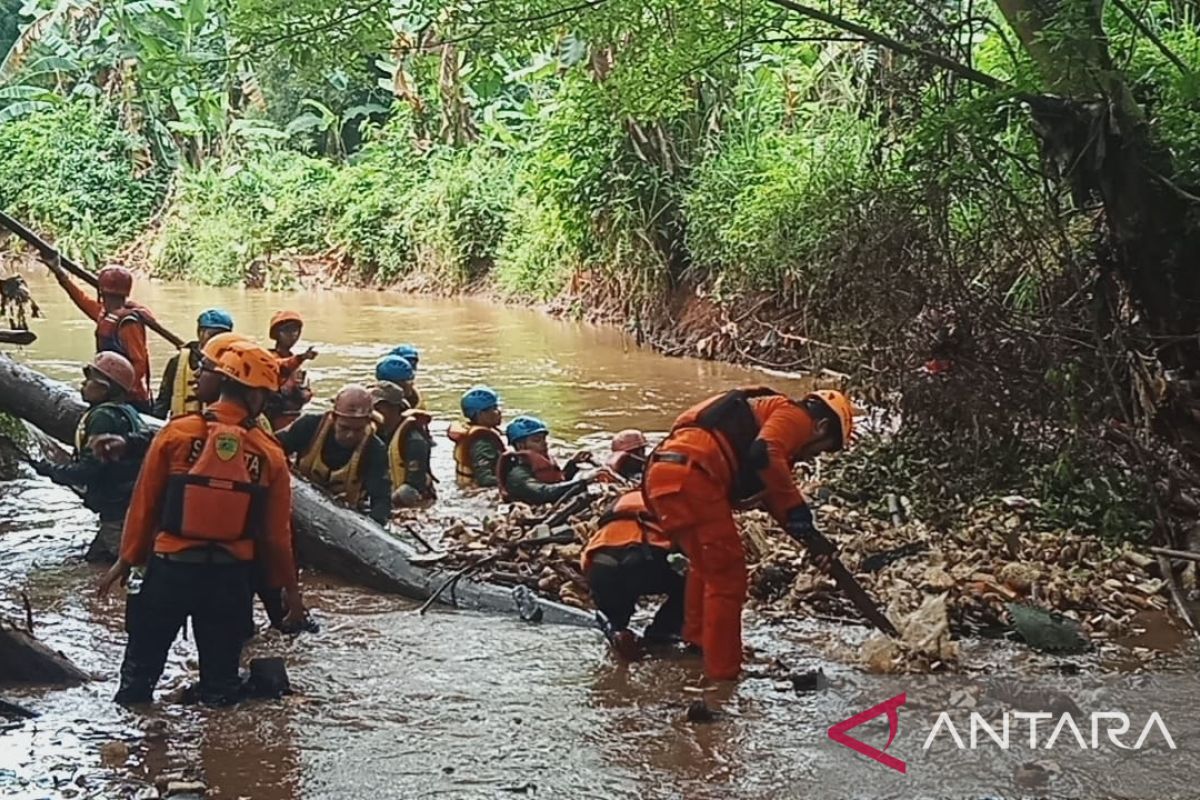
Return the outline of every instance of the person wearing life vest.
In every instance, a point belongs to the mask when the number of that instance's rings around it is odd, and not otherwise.
[[[257,347],[253,342],[238,333],[226,332],[211,336],[201,348],[200,362],[195,381],[195,397],[201,409],[218,400],[224,379],[216,366],[222,354],[234,347]],[[142,430],[125,435],[103,434],[91,438],[91,448],[96,458],[105,462],[114,462],[126,458],[135,458],[140,461],[154,436],[154,431],[144,426]],[[265,416],[260,414],[258,418],[261,427],[270,432]]]
[[[684,640],[702,647],[706,675],[713,680],[736,680],[742,662],[741,613],[748,585],[742,544],[733,517],[734,507],[752,503],[761,504],[788,533],[802,542],[815,530],[812,514],[792,477],[793,463],[848,446],[853,428],[851,404],[843,393],[823,390],[795,400],[769,389],[757,387],[730,391],[701,402],[677,418],[666,440],[651,454],[642,485],[647,506],[669,537],[681,544],[690,561]],[[823,558],[817,566],[828,569],[828,559]]]
[[[411,344],[402,344],[393,348],[388,354],[402,357],[410,363],[414,372],[418,371],[420,358],[420,352],[418,348]]]
[[[393,508],[423,506],[436,500],[435,480],[432,475],[430,462],[433,443],[429,429],[430,415],[422,409],[410,408],[401,388],[394,383],[382,381],[371,390],[377,422],[377,436],[386,444],[388,451]]]
[[[532,505],[554,503],[569,493],[581,490],[588,481],[576,478],[581,463],[593,463],[592,455],[584,451],[578,452],[569,459],[565,468],[560,468],[549,454],[548,441],[549,430],[541,420],[528,416],[519,416],[507,426],[506,432],[511,448],[500,457],[497,474],[502,498],[508,502],[520,502]]]
[[[502,420],[499,395],[487,386],[476,386],[465,392],[460,401],[460,407],[468,425],[457,424],[450,426],[448,436],[454,444],[454,458],[456,466],[456,476],[460,484],[467,488],[474,487],[488,488],[498,485],[497,470],[500,457],[506,447],[498,430]]]
[[[270,399],[267,410],[267,416],[273,429],[277,431],[294,422],[300,415],[303,408],[313,397],[303,365],[319,355],[311,346],[304,352],[296,355],[293,351],[303,331],[303,320],[297,312],[285,310],[273,314],[269,324],[269,336],[275,343],[272,351],[279,361],[280,383],[279,391]]]
[[[128,401],[128,394],[135,381],[134,367],[122,355],[107,351],[98,353],[83,369],[84,379],[80,394],[89,407],[81,419],[76,430],[74,456],[70,463],[58,465],[45,461],[34,462],[33,467],[38,474],[48,477],[57,484],[84,488],[84,505],[99,515],[99,529],[85,556],[88,561],[116,560],[118,553],[122,527],[141,462],[140,453],[124,457],[108,465],[96,457],[90,445],[96,437],[107,435],[128,436],[146,430],[138,411]]]
[[[685,604],[685,577],[674,569],[667,557],[675,550],[671,540],[665,536],[647,509],[640,490],[635,489],[620,496],[600,519],[599,528],[586,545],[581,555],[581,569],[587,579],[593,600],[607,621],[606,634],[618,656],[625,660],[637,660],[643,653],[642,642],[667,642],[677,639],[682,632]],[[648,595],[666,595],[666,599],[641,637],[628,628],[639,598]]]
[[[341,389],[335,398],[332,410],[322,414],[306,414],[276,435],[287,454],[296,456],[296,469],[305,478],[343,501],[351,508],[358,510],[369,502],[369,516],[382,525],[388,522],[391,511],[391,494],[387,448],[377,435],[373,418],[373,401],[370,392],[361,385],[351,384]]]
[[[224,379],[219,400],[200,413],[172,417],[152,441],[135,488],[121,543],[121,557],[100,582],[101,597],[119,582],[125,584],[134,565],[146,567],[141,587],[130,586],[126,623],[128,637],[116,701],[125,704],[149,702],[173,640],[189,617],[199,655],[201,700],[210,704],[228,704],[238,700],[240,687],[238,668],[250,612],[253,563],[260,559],[273,585],[281,587],[286,597],[288,623],[299,625],[305,613],[294,561],[290,531],[291,499],[290,473],[282,449],[253,422],[278,384],[277,360],[262,347],[230,348],[216,364]]]
[[[153,415],[162,419],[187,413],[194,413],[202,410],[202,404],[196,394],[196,385],[201,363],[201,348],[214,336],[232,331],[234,323],[230,314],[222,309],[212,308],[201,313],[197,320],[197,339],[186,344],[168,362],[164,370],[160,388],[154,403]]]
[[[640,482],[646,462],[648,444],[641,431],[634,429],[628,429],[617,433],[613,438],[611,443],[612,455],[606,463],[606,468],[619,478],[636,483]]]
[[[398,355],[388,355],[378,361],[375,368],[375,377],[376,381],[392,383],[400,387],[410,408],[415,409],[424,409],[424,402],[420,392],[414,387],[415,369],[407,359]]]
[[[132,289],[133,277],[129,270],[120,266],[107,266],[98,272],[98,298],[93,298],[74,283],[64,268],[54,259],[43,259],[73,302],[82,313],[96,323],[95,346],[97,352],[113,351],[126,358],[133,365],[135,380],[129,392],[129,402],[142,413],[152,412],[151,371],[144,320],[154,318],[148,309],[128,299]]]

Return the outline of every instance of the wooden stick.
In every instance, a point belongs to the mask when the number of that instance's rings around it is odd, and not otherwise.
[[[456,571],[434,591],[418,610],[418,615],[423,615],[438,599],[447,589],[468,573],[482,568],[497,559],[500,554],[496,553],[481,560],[468,565]]]
[[[1200,562],[1200,553],[1189,551],[1183,551],[1158,547],[1150,547],[1150,552],[1158,556],[1162,556],[1196,562]]]
[[[66,271],[94,288],[98,288],[98,278],[48,243],[18,221],[0,210],[0,224],[9,230],[39,252],[43,259],[55,261]],[[184,347],[185,341],[165,328],[153,318],[138,317],[142,323],[177,348]]]

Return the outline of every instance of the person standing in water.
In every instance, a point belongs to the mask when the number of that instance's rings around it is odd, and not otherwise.
[[[272,352],[278,360],[280,379],[279,391],[270,399],[266,414],[274,431],[278,431],[295,421],[312,397],[303,365],[308,361],[317,358],[318,352],[310,346],[305,352],[297,354],[293,352],[302,334],[303,320],[296,311],[284,310],[272,315],[269,326],[269,336],[275,343]]]
[[[240,699],[239,663],[251,615],[253,563],[261,558],[272,584],[283,588],[289,625],[301,625],[305,612],[292,553],[290,472],[280,445],[254,422],[270,394],[279,387],[276,357],[260,347],[232,347],[222,354],[215,368],[223,378],[219,400],[201,414],[188,414],[169,421],[152,441],[134,492],[122,539],[120,559],[105,575],[98,590],[101,596],[128,579],[133,565],[145,565],[145,578],[128,600],[126,627],[129,634],[115,700],[125,705],[150,702],[172,642],[189,617],[199,653],[200,671],[199,691],[202,702],[220,706]]]
[[[149,309],[129,300],[133,282],[132,272],[122,266],[107,266],[98,273],[97,297],[91,297],[76,285],[57,259],[43,259],[72,301],[83,314],[95,322],[95,352],[115,352],[127,359],[134,369],[134,382],[128,392],[128,400],[139,412],[148,413],[152,412],[151,369],[144,319],[154,319]]]

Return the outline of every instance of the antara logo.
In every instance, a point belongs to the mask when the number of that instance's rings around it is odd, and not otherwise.
[[[959,750],[973,750],[991,745],[1004,750],[1011,749],[1014,732],[1020,737],[1020,727],[1026,727],[1030,749],[1049,749],[1073,742],[1082,750],[1097,750],[1109,744],[1124,750],[1142,750],[1155,732],[1168,749],[1176,750],[1176,744],[1159,712],[1152,712],[1134,740],[1132,721],[1127,714],[1117,711],[1092,712],[1081,724],[1067,712],[1056,717],[1048,712],[1005,712],[990,724],[980,713],[971,713],[966,724],[956,725],[948,712],[940,712],[924,743],[922,750],[928,751],[935,742],[947,738]],[[906,693],[902,693],[835,724],[828,729],[828,738],[894,770],[906,775],[907,762],[885,752],[897,736],[899,725],[898,708],[906,704]],[[888,716],[889,736],[882,749],[867,744],[849,735],[850,730],[883,714]],[[960,728],[970,732],[966,740],[960,733]],[[1043,736],[1039,737],[1039,723],[1043,723]]]
[[[902,760],[884,752],[894,740],[898,732],[899,719],[897,709],[906,703],[906,693],[901,693],[881,703],[831,726],[827,731],[830,739],[901,773],[906,773],[906,763]],[[889,726],[889,737],[883,748],[878,749],[848,735],[848,731],[882,714],[887,714]]]

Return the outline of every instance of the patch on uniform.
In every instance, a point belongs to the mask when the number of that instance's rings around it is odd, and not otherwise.
[[[247,453],[246,458],[246,464],[248,473],[252,481],[257,483],[261,482],[262,470],[262,461],[259,455],[251,453]]]
[[[199,457],[205,444],[205,439],[193,439],[190,445],[187,460],[189,464],[194,463]]]
[[[231,434],[217,434],[214,444],[215,453],[221,461],[229,461],[235,457],[239,452],[240,448],[240,440],[238,436]]]

